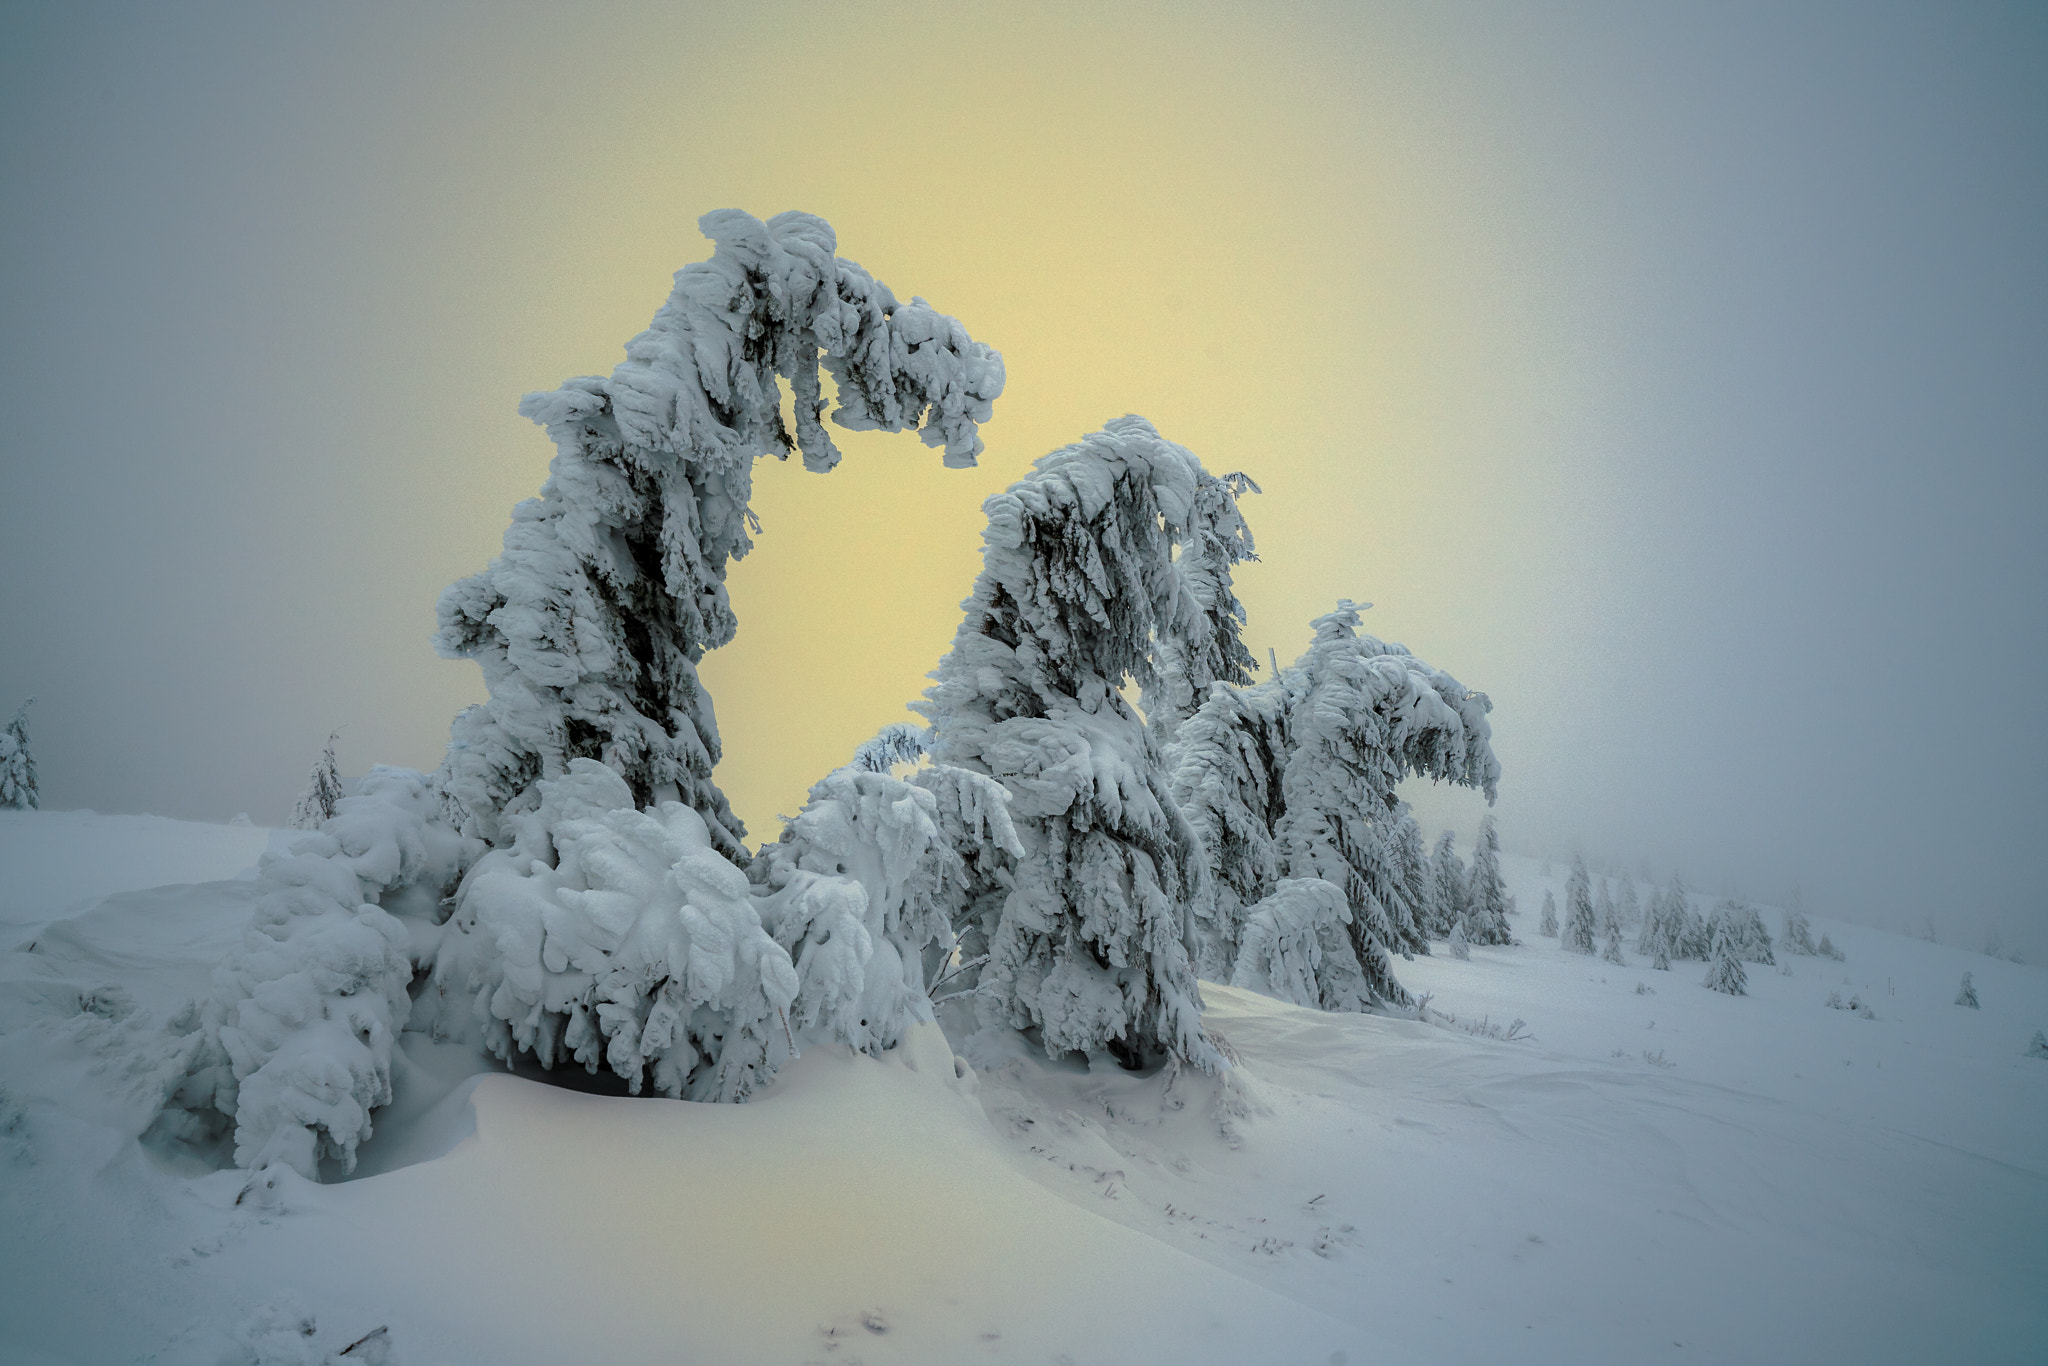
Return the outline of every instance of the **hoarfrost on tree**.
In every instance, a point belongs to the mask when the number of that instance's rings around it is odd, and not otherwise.
[[[36,766],[30,746],[27,725],[27,712],[34,698],[23,702],[8,725],[0,731],[0,809],[32,810],[40,807]]]
[[[1011,814],[1022,849],[979,976],[975,1006],[983,1025],[1036,1029],[1047,1054],[1108,1052],[1130,1067],[1164,1056],[1214,1070],[1223,1060],[1203,1031],[1191,951],[1190,902],[1204,877],[1198,842],[1168,792],[1157,737],[1120,694],[1127,682],[1155,686],[1154,641],[1170,637],[1192,642],[1213,625],[1174,564],[1174,545],[1188,534],[1202,471],[1190,452],[1165,440],[1141,417],[1123,417],[1083,440],[1039,458],[1024,478],[987,502],[982,567],[953,643],[918,709],[933,723],[933,760],[997,778],[1011,793]]]
[[[336,752],[338,732],[331,732],[321,753],[310,771],[307,784],[297,800],[289,821],[292,829],[315,830],[335,814],[338,804],[346,795],[338,771]]]
[[[1413,891],[1420,871],[1419,833],[1394,787],[1406,775],[1428,776],[1494,794],[1500,769],[1490,747],[1489,701],[1401,648],[1358,633],[1359,606],[1346,602],[1313,623],[1317,636],[1300,659],[1273,679],[1248,689],[1217,688],[1181,729],[1174,789],[1200,838],[1213,875],[1201,923],[1210,938],[1204,961],[1222,960],[1240,949],[1229,938],[1245,907],[1264,897],[1280,878],[1320,878],[1343,888],[1352,917],[1346,928],[1373,1005],[1406,1007],[1413,1003],[1392,972],[1391,955],[1426,942]]]
[[[855,263],[836,257],[832,228],[811,214],[783,213],[765,223],[734,209],[700,219],[714,255],[678,271],[670,298],[609,377],[583,377],[523,400],[521,414],[547,428],[558,449],[540,496],[515,508],[502,552],[484,572],[453,585],[441,596],[436,646],[443,655],[477,660],[490,698],[455,718],[444,783],[479,836],[497,845],[512,840],[505,821],[538,806],[538,781],[562,777],[573,757],[597,759],[624,778],[636,808],[678,798],[702,816],[714,850],[736,864],[745,863],[744,830],[711,777],[721,749],[713,708],[696,671],[704,652],[729,642],[737,628],[724,585],[729,564],[750,551],[752,462],[799,452],[808,470],[829,471],[841,457],[823,427],[820,367],[834,377],[839,403],[832,420],[853,430],[919,430],[952,467],[971,466],[983,446],[977,432],[1004,386],[1001,357],[919,299],[905,305]],[[797,431],[783,426],[779,380],[789,382]]]
[[[1596,951],[1595,936],[1596,923],[1589,876],[1582,857],[1575,856],[1566,889],[1566,911],[1561,933],[1561,946],[1573,952],[1590,955]]]
[[[1738,944],[1730,924],[1724,920],[1716,925],[1710,949],[1710,966],[1703,983],[1707,988],[1726,994],[1739,996],[1746,994],[1746,973],[1743,967]]]
[[[1503,946],[1513,941],[1507,921],[1509,899],[1500,869],[1500,848],[1496,822],[1490,812],[1481,821],[1475,841],[1470,876],[1466,891],[1465,922],[1468,942]]]

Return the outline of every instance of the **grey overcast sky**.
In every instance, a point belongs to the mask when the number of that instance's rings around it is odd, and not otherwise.
[[[971,580],[979,503],[1041,452],[1134,409],[1219,469],[1249,469],[1268,490],[1248,505],[1266,559],[1243,577],[1254,647],[1290,657],[1337,596],[1375,600],[1368,624],[1494,696],[1509,847],[1614,862],[1776,900],[1795,879],[1820,911],[1975,940],[1989,927],[2048,957],[2041,826],[2048,813],[2048,548],[2048,8],[2036,3],[1160,5],[1121,10],[765,5],[0,5],[0,367],[11,402],[0,432],[0,709],[27,695],[47,806],[279,821],[330,727],[341,725],[344,766],[436,763],[450,713],[481,694],[474,667],[431,655],[434,597],[493,553],[512,503],[537,489],[550,450],[513,412],[519,393],[608,368],[702,245],[693,219],[718,206],[819,211],[838,226],[842,253],[959,317],[1011,363],[984,470],[953,479],[919,448],[859,441],[829,480],[764,469],[762,546],[734,575],[742,638],[707,667],[728,737],[722,781],[756,837],[921,686]],[[1476,803],[1424,790],[1424,818],[1470,830]]]

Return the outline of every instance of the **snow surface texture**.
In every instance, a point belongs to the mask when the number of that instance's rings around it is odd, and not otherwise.
[[[1140,417],[1126,415],[1078,442],[1040,457],[1023,479],[987,501],[982,566],[956,637],[919,709],[932,723],[935,760],[998,779],[1012,794],[1011,815],[1023,846],[979,975],[975,1005],[984,1024],[1036,1030],[1047,1054],[1116,1052],[1128,1066],[1168,1057],[1209,1070],[1222,1061],[1201,1030],[1188,908],[1204,877],[1197,840],[1170,796],[1158,739],[1120,694],[1127,681],[1156,686],[1155,642],[1178,640],[1184,665],[1210,660],[1226,668],[1240,654],[1235,613],[1207,611],[1174,561],[1175,545],[1198,539],[1203,519],[1233,505],[1227,487]]]
[[[1224,985],[1205,985],[1205,1025],[1237,1061],[1224,1082],[1187,1069],[1143,1077],[1052,1062],[1007,1030],[976,1036],[957,1060],[929,1025],[877,1059],[820,1043],[743,1108],[592,1095],[476,1070],[477,1054],[407,1030],[393,1054],[394,1099],[349,1181],[314,1186],[291,1172],[204,1171],[136,1141],[149,1115],[131,1059],[178,1045],[168,1021],[241,937],[259,882],[233,881],[119,894],[51,926],[35,951],[0,953],[0,1359],[55,1366],[251,1362],[262,1343],[321,1361],[382,1328],[386,1366],[681,1361],[947,1366],[965,1362],[1181,1363],[1796,1361],[2038,1363],[2047,1354],[2048,1062],[2025,1051],[2048,1020],[2048,971],[1823,919],[1847,961],[1793,955],[1730,998],[1683,974],[1616,969],[1545,939],[1423,959],[1403,970],[1430,1002],[1421,1020],[1310,1011]],[[36,813],[64,837],[15,847],[9,870],[46,880],[45,856],[140,867],[152,829],[129,820]],[[1502,876],[1525,907],[1563,886],[1508,854]],[[1501,1043],[1491,1022],[1520,1018],[1535,1038]],[[1952,1004],[1962,971],[1972,972],[1980,1009]],[[1868,1014],[1826,1009],[1831,990],[1872,1003]]]
[[[852,430],[919,431],[951,467],[973,466],[1004,375],[1000,356],[918,298],[906,305],[856,264],[836,257],[832,228],[811,214],[783,213],[765,223],[734,209],[699,220],[715,254],[678,272],[671,296],[610,377],[582,377],[522,400],[521,413],[547,428],[559,451],[539,497],[517,505],[500,554],[484,572],[454,584],[440,598],[437,650],[478,661],[491,697],[454,720],[445,787],[467,812],[470,832],[496,845],[510,841],[502,821],[538,805],[537,781],[562,777],[571,757],[597,758],[624,777],[639,808],[675,797],[704,817],[714,849],[737,864],[745,863],[744,829],[711,778],[721,747],[713,709],[696,671],[704,652],[730,642],[737,627],[724,586],[729,563],[750,551],[752,462],[798,451],[808,470],[828,471],[841,459],[823,426],[820,366],[834,378],[839,403],[832,420]],[[791,384],[797,433],[784,430],[778,377]]]

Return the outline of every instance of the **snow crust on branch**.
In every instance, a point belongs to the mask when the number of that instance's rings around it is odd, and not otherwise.
[[[318,829],[293,845],[287,856],[266,855],[258,867],[262,887],[240,944],[214,973],[211,998],[202,1004],[200,1041],[171,1105],[233,1122],[235,1162],[246,1168],[280,1162],[317,1181],[319,1161],[329,1158],[352,1170],[358,1144],[371,1134],[370,1112],[391,1099],[392,1047],[411,1010],[409,933],[388,907],[410,914],[439,903],[474,850],[438,818],[438,794],[422,773],[379,765]]]
[[[1323,879],[1280,879],[1268,896],[1249,909],[1245,917],[1242,944],[1229,985],[1251,990],[1306,1007],[1357,1012],[1366,1009],[1374,999],[1359,970],[1346,928],[1352,917],[1342,888]]]
[[[800,453],[808,470],[829,471],[841,458],[822,424],[821,366],[837,385],[836,424],[855,430],[918,430],[952,468],[972,465],[983,447],[977,431],[1004,386],[1001,357],[919,299],[905,305],[855,263],[836,257],[832,228],[811,214],[784,213],[766,222],[726,209],[699,220],[714,254],[677,272],[673,293],[609,377],[581,377],[522,400],[521,413],[547,428],[558,449],[540,496],[515,507],[502,552],[484,572],[450,586],[439,603],[438,651],[479,662],[491,700],[456,717],[446,764],[447,786],[483,839],[502,843],[504,819],[536,807],[538,780],[561,778],[573,757],[597,758],[625,778],[637,807],[676,797],[703,816],[713,848],[736,864],[745,863],[744,829],[710,776],[721,753],[715,715],[696,671],[704,652],[729,642],[737,628],[724,587],[729,563],[750,551],[752,464],[758,456]],[[784,429],[778,380],[789,381],[797,431]]]

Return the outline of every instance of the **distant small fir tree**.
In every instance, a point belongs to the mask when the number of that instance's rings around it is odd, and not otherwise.
[[[1447,941],[1447,948],[1453,958],[1461,961],[1470,959],[1469,942],[1465,932],[1464,924],[1461,920],[1453,926]]]
[[[2036,1029],[2028,1049],[2028,1055],[2034,1057],[2048,1059],[2048,1034]]]
[[[1830,936],[1824,932],[1817,946],[1817,955],[1837,961],[1844,961],[1845,955],[1833,945]]]
[[[1619,924],[1611,925],[1605,941],[1605,945],[1602,955],[1603,960],[1618,966],[1627,966],[1627,960],[1623,954]]]
[[[40,807],[36,767],[29,743],[26,721],[27,711],[34,699],[30,698],[21,705],[11,722],[0,733],[0,809],[32,810]]]
[[[1539,933],[1555,939],[1559,934],[1559,925],[1554,895],[1546,888],[1539,928]]]
[[[1709,989],[1735,996],[1746,995],[1746,977],[1736,939],[1724,922],[1717,927],[1712,941],[1710,966],[1703,983]]]
[[[338,774],[335,732],[331,732],[320,756],[310,771],[307,785],[299,797],[290,818],[290,827],[303,830],[317,830],[335,814],[337,804],[346,794]]]
[[[1655,947],[1653,955],[1652,966],[1655,970],[1670,971],[1670,960],[1665,946],[1660,942]]]
[[[1590,955],[1596,952],[1595,930],[1596,921],[1591,892],[1590,878],[1582,859],[1575,857],[1566,892],[1566,917],[1561,933],[1561,945],[1570,951]]]
[[[1962,977],[1959,992],[1955,1000],[1957,1006],[1973,1009],[1979,1009],[1980,1005],[1970,972],[1966,971]]]

